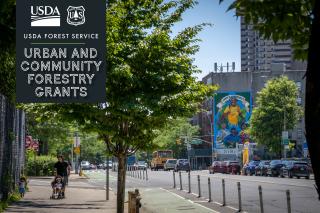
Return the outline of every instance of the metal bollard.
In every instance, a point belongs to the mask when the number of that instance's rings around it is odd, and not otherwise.
[[[142,172],[143,174],[143,180],[145,180],[145,168],[144,167]]]
[[[208,188],[209,198],[208,202],[211,202],[212,201],[211,190],[211,182],[209,176],[208,179]]]
[[[173,188],[176,188],[176,183],[175,176],[175,172],[173,170]]]
[[[148,171],[147,173],[148,169],[147,167],[146,170],[146,181],[148,181]]]
[[[226,204],[225,188],[225,181],[226,180],[222,179],[222,191],[223,201],[222,206],[225,206]]]
[[[288,213],[291,213],[291,201],[290,194],[290,190],[286,190],[287,203],[287,207]]]
[[[241,212],[242,211],[242,207],[241,192],[241,187],[240,182],[237,182],[238,193],[239,207],[238,212]]]
[[[140,177],[138,178],[142,179],[142,174],[141,169],[139,169]]]
[[[262,192],[262,187],[259,185],[258,189],[259,191],[260,206],[260,212],[263,213],[264,213],[263,201]]]
[[[180,185],[180,190],[183,190],[182,186],[182,182],[181,171],[179,171],[179,175]]]
[[[201,196],[201,192],[200,179],[200,175],[197,175],[198,185],[198,195],[199,199]]]
[[[188,173],[188,193],[191,193],[191,181],[190,170]]]

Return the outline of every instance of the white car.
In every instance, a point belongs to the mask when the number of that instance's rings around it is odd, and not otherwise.
[[[147,167],[147,163],[144,161],[139,161],[135,163],[134,166],[139,169],[146,169]]]
[[[82,161],[81,164],[81,168],[84,170],[89,170],[90,168],[90,163],[87,161]]]

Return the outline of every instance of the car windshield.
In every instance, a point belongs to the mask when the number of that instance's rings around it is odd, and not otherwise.
[[[168,160],[168,163],[176,163],[176,160]]]
[[[188,160],[186,159],[182,159],[178,161],[181,163],[188,163]]]
[[[138,161],[139,166],[140,165],[144,165],[145,163],[145,161]]]
[[[172,155],[172,151],[159,151],[158,153],[159,157],[163,158],[167,158],[172,157],[170,158],[174,157]]]
[[[261,162],[257,161],[252,161],[248,164],[253,165],[257,165]]]
[[[273,160],[273,162],[272,160],[270,164],[274,165],[277,164],[281,164],[282,161],[280,160]]]

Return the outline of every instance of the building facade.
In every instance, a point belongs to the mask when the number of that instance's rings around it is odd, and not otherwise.
[[[219,85],[219,91],[251,92],[252,98],[252,107],[256,106],[255,105],[256,97],[258,92],[264,87],[266,82],[271,79],[285,75],[291,80],[295,82],[299,90],[299,96],[297,99],[297,103],[303,107],[304,107],[305,93],[305,82],[304,78],[305,70],[285,70],[283,64],[282,66],[271,64],[271,70],[267,71],[233,72],[227,72],[215,73],[213,72],[204,77],[202,80],[204,84]],[[303,143],[305,142],[304,129],[305,124],[303,117],[296,125],[296,126],[293,130],[289,131],[289,139],[296,142],[297,148],[293,154],[297,156],[303,156]],[[236,160],[239,156],[232,155],[232,153],[228,154],[215,154],[215,152],[212,152],[215,157],[221,160],[227,160],[231,159]],[[206,131],[210,126],[205,122],[199,122],[198,124],[202,130]],[[196,116],[198,116],[197,120],[200,121],[207,119],[201,113]],[[280,68],[284,68],[281,70]],[[216,134],[215,132],[212,134]]]
[[[244,18],[241,17],[241,71],[269,71],[271,68],[271,64],[276,63],[281,63],[286,65],[286,70],[302,70],[306,69],[306,63],[304,62],[294,60],[293,56],[293,52],[290,40],[284,41],[279,41],[276,43],[269,39],[265,39],[260,36],[258,32],[253,29],[253,25],[245,23]]]

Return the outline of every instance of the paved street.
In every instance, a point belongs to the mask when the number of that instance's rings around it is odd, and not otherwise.
[[[186,198],[190,201],[198,203],[212,209],[222,211],[220,206],[222,203],[222,179],[225,179],[226,191],[226,206],[222,209],[228,209],[234,212],[238,207],[238,201],[237,182],[241,182],[242,196],[242,209],[247,212],[260,212],[258,186],[262,185],[263,194],[264,208],[265,212],[276,213],[280,213],[287,212],[287,207],[286,190],[290,189],[291,195],[291,204],[292,212],[301,213],[316,213],[320,207],[320,203],[317,199],[317,196],[313,186],[314,180],[281,178],[248,176],[217,174],[209,174],[207,170],[191,172],[191,190],[192,194],[187,193],[188,188],[187,173],[182,172],[182,191],[180,191],[179,176],[176,172],[176,189],[173,189],[173,177],[172,172],[164,171],[152,171],[148,170],[148,181],[133,177],[128,174],[127,179],[127,189],[138,188],[142,191],[142,198],[151,202],[150,197],[147,198],[143,196],[144,191],[151,189],[158,189],[169,190],[178,196]],[[95,171],[85,171],[90,178],[89,182],[93,185],[98,186],[105,186],[105,170],[97,170]],[[110,171],[110,187],[115,190],[116,184],[116,173]],[[208,192],[208,176],[211,180],[211,189],[213,202],[209,203],[205,200],[209,197]],[[204,198],[197,198],[198,192],[197,175],[200,175],[201,196]]]

